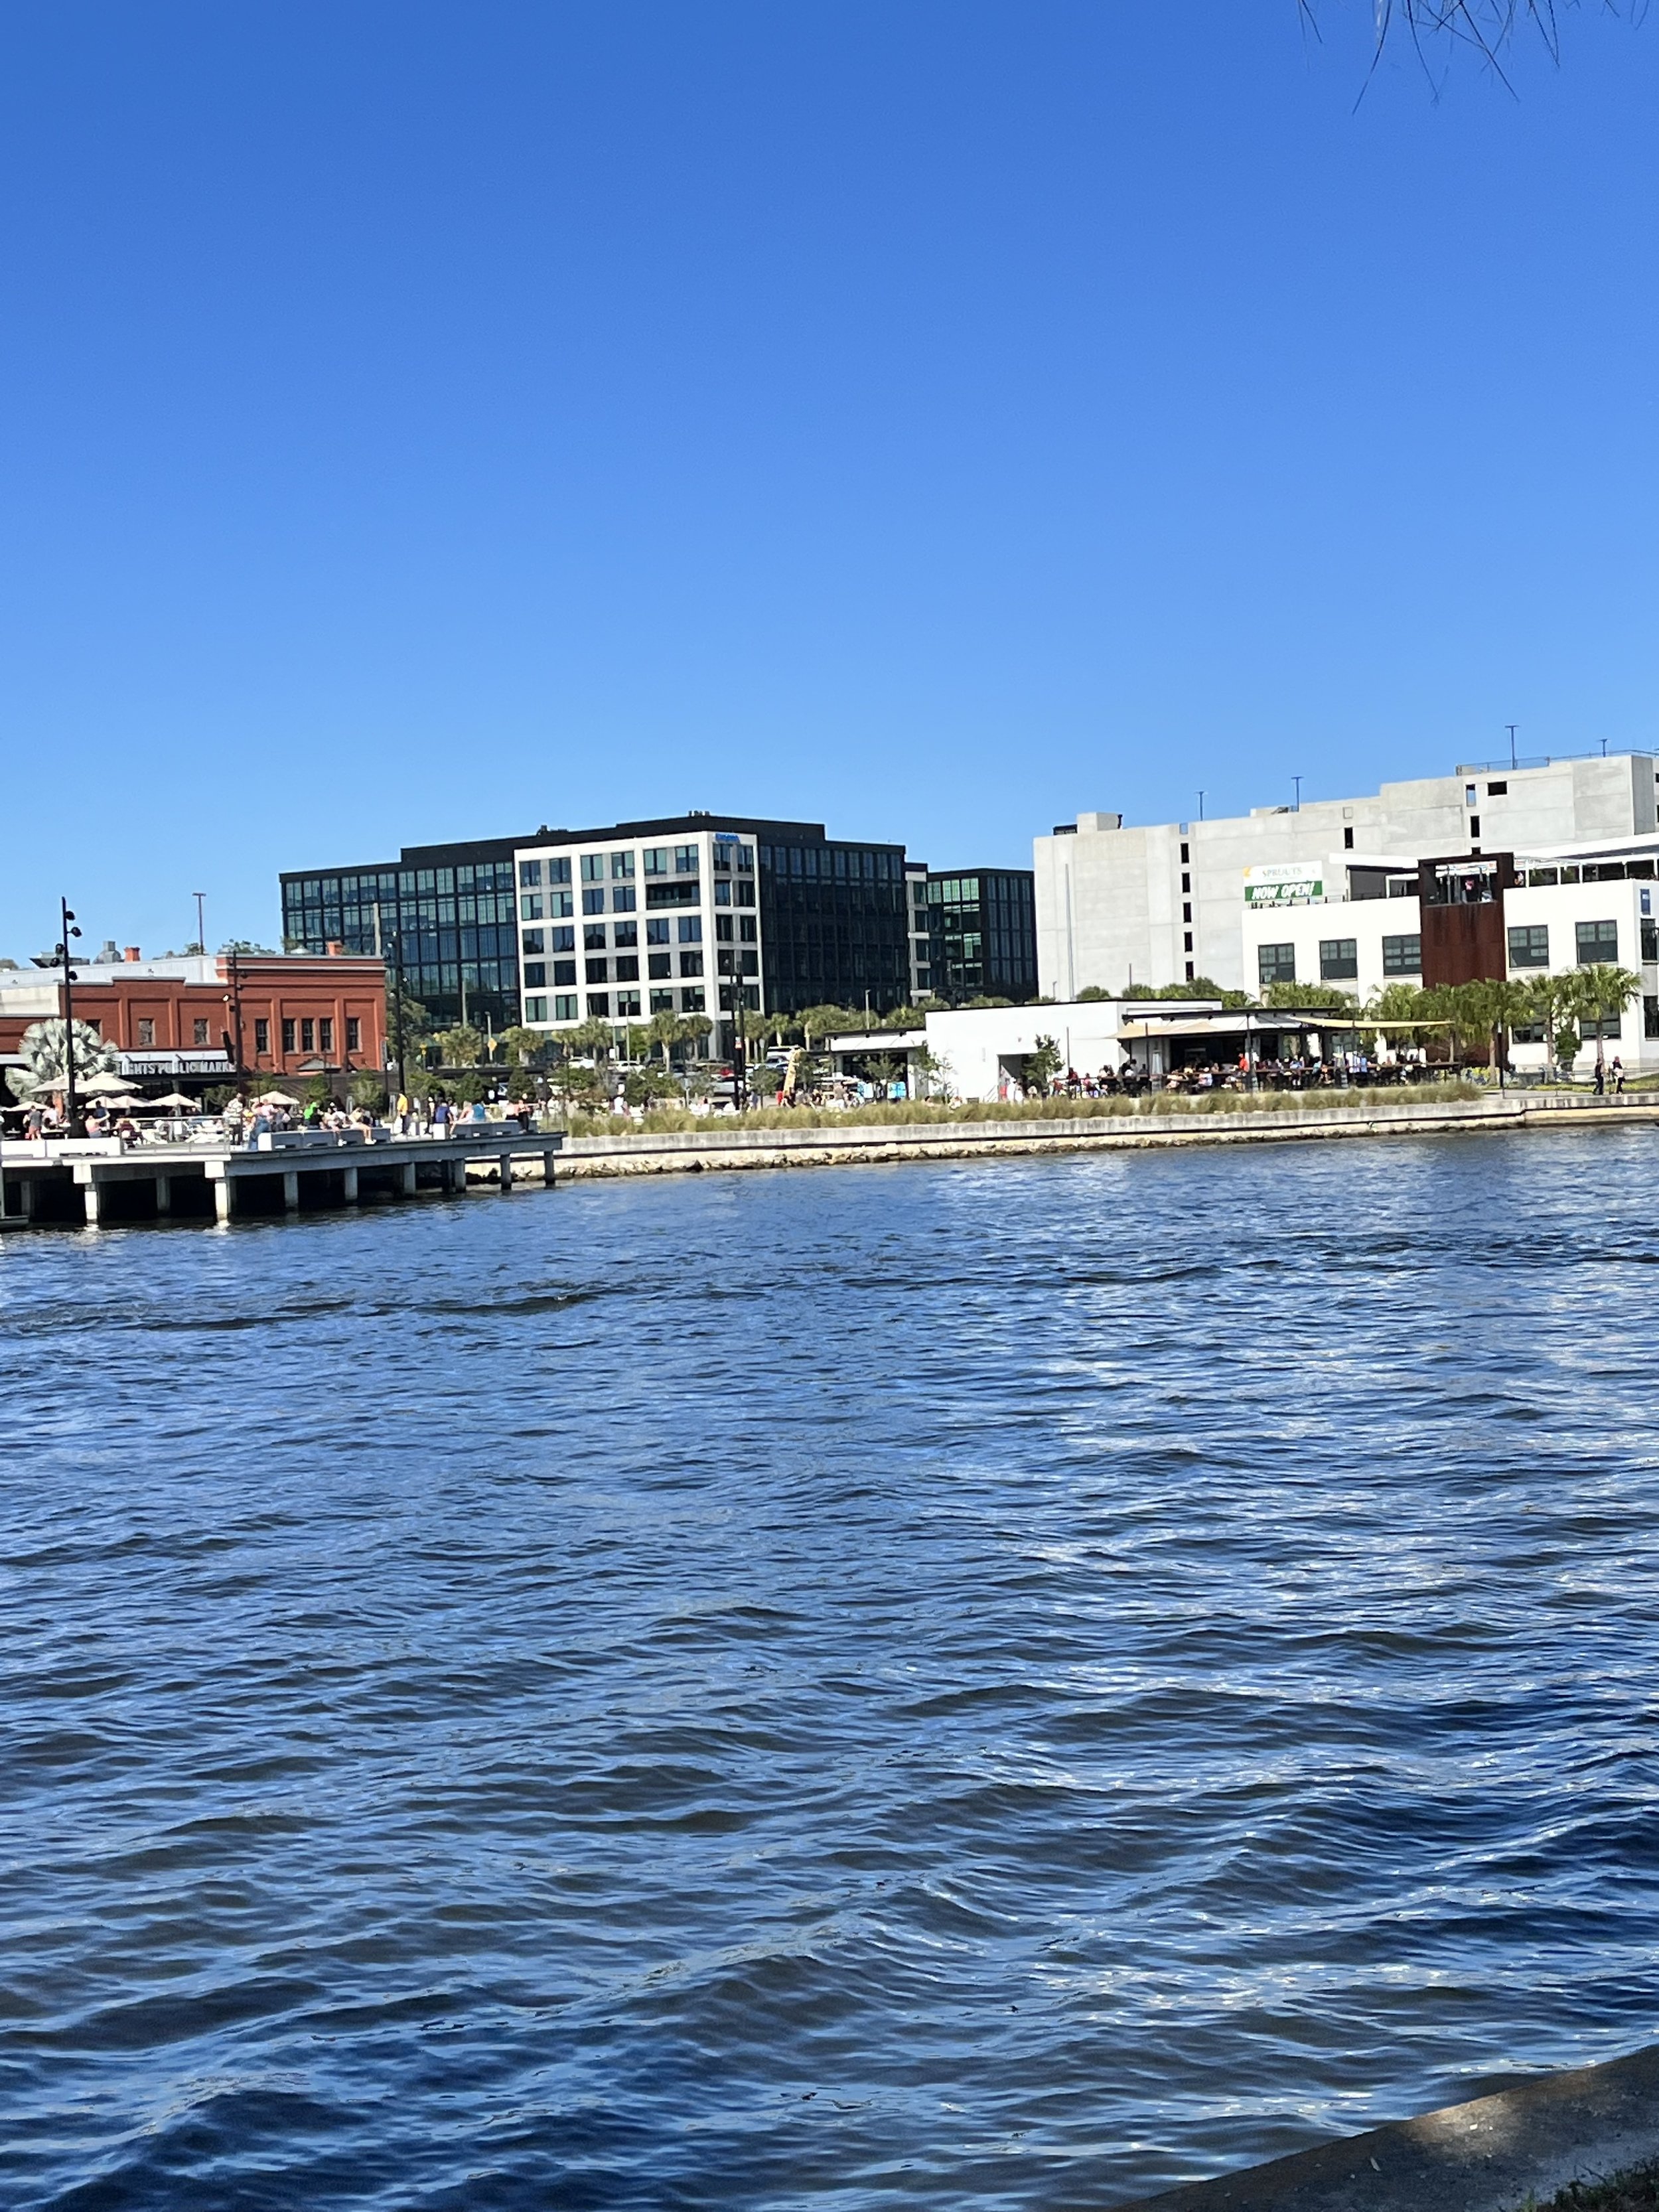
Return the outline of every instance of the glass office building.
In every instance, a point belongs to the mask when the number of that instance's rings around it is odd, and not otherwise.
[[[379,954],[392,966],[400,943],[404,992],[424,1006],[437,1029],[466,1021],[496,1036],[521,1019],[514,853],[520,839],[404,848],[398,860],[327,871],[283,872],[280,878],[284,948],[322,954],[331,942],[350,953]]]
[[[920,933],[923,896],[927,902],[927,962],[923,965],[918,945],[917,984],[951,1005],[981,996],[1003,998],[1022,1004],[1036,998],[1037,988],[1033,872],[1018,870],[930,871],[925,884],[912,884],[913,913]]]
[[[673,1010],[731,1015],[735,1000],[749,1009],[795,1012],[826,1002],[884,1013],[909,999],[911,975],[902,845],[829,839],[823,824],[690,813],[585,830],[542,830],[517,838],[404,848],[398,860],[280,876],[284,945],[296,950],[380,953],[390,964],[400,943],[404,987],[440,1029],[465,1020],[493,1035],[521,1022],[551,1028],[589,1016],[629,1021],[659,1009],[665,989],[653,962],[654,900],[674,896],[674,930],[700,917],[707,970],[693,970],[693,941],[673,938]]]

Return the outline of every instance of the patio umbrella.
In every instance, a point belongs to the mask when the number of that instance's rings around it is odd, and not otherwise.
[[[275,1105],[285,1107],[296,1107],[301,1102],[288,1094],[276,1091],[271,1091],[254,1101],[255,1105]]]
[[[111,1072],[100,1071],[80,1083],[76,1087],[84,1095],[94,1095],[104,1097],[127,1096],[130,1092],[130,1079]]]
[[[146,1102],[149,1105],[159,1108],[186,1109],[199,1109],[199,1101],[175,1091]]]

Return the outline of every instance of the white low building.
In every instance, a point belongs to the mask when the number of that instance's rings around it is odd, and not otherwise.
[[[1507,975],[1516,982],[1595,963],[1620,965],[1641,975],[1642,993],[1602,1040],[1605,1056],[1619,1055],[1628,1071],[1659,1069],[1659,835],[1630,839],[1583,842],[1515,854],[1516,881],[1502,892],[1502,945]],[[1286,887],[1283,901],[1243,908],[1241,943],[1245,988],[1255,993],[1273,985],[1334,985],[1364,1000],[1390,984],[1422,982],[1422,921],[1416,866],[1392,861],[1381,873],[1361,864],[1351,877],[1338,866],[1330,880]],[[1542,1039],[1522,1036],[1515,1042],[1511,1056],[1519,1067],[1541,1066],[1547,1051]],[[1594,1063],[1594,1036],[1583,1043],[1580,1070]],[[1448,861],[1440,872],[1455,875],[1460,864]]]

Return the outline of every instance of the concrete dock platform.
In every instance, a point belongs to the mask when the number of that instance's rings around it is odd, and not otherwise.
[[[1571,2185],[1598,2182],[1659,2159],[1659,2045],[1614,2061],[1527,2080],[1492,2094],[1210,2180],[1188,2185],[1119,2207],[1119,2212],[1514,2212],[1547,2201]]]
[[[0,1227],[87,1227],[183,1218],[217,1221],[350,1206],[374,1198],[412,1198],[423,1192],[459,1194],[483,1179],[501,1193],[526,1176],[552,1188],[562,1135],[487,1125],[441,1139],[412,1136],[367,1143],[360,1132],[278,1132],[252,1149],[224,1142],[146,1144],[126,1151],[113,1139],[0,1143]]]

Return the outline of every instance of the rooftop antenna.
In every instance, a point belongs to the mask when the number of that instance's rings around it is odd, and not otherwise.
[[[1513,770],[1517,765],[1516,743],[1516,725],[1512,722],[1506,726],[1510,739],[1510,765]]]
[[[1301,775],[1296,775],[1292,778],[1295,787],[1295,802],[1292,811],[1299,811],[1299,799],[1300,783],[1303,779]]]

